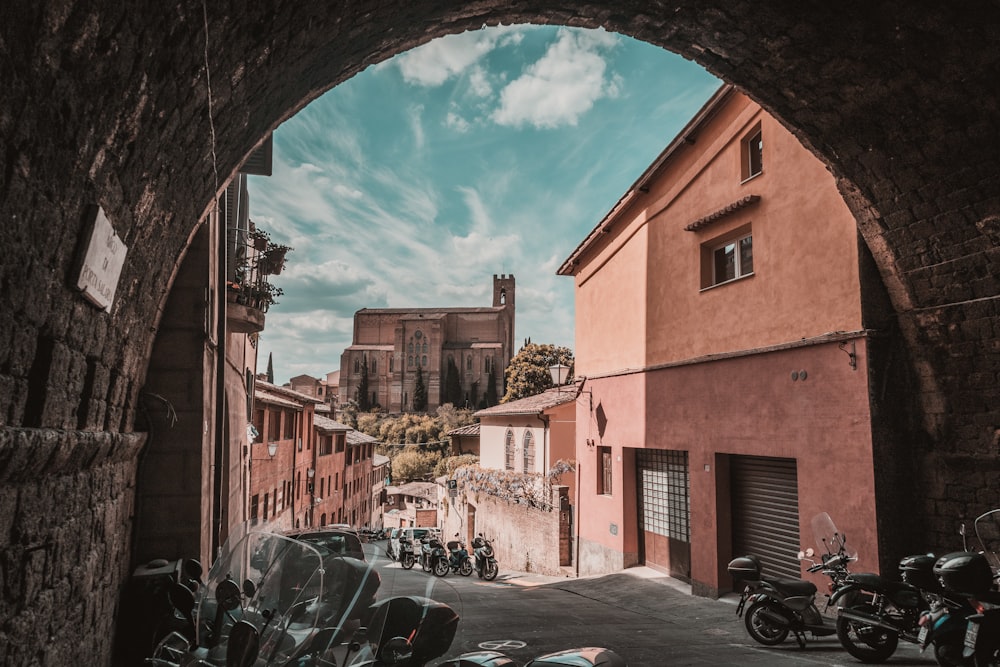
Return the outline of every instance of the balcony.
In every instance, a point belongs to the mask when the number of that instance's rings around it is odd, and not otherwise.
[[[266,231],[253,229],[252,222],[250,231],[233,228],[227,229],[228,257],[230,261],[229,278],[226,283],[227,315],[227,328],[229,332],[247,334],[263,331],[266,311],[283,292],[269,281],[268,276],[280,274],[284,266],[285,255],[290,247],[271,243]]]

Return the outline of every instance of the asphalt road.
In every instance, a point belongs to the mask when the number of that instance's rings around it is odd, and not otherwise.
[[[647,568],[634,568],[622,573],[590,578],[557,578],[503,570],[493,583],[451,573],[442,579],[422,572],[419,565],[408,571],[384,557],[384,541],[365,545],[382,578],[380,595],[422,595],[448,604],[460,614],[459,630],[448,652],[431,664],[471,651],[495,648],[522,664],[539,655],[576,647],[595,646],[609,647],[624,657],[630,667],[662,667],[674,665],[803,665],[852,666],[861,665],[842,649],[836,637],[808,638],[804,650],[791,638],[774,649],[758,645],[750,639],[736,613],[735,599],[711,600],[690,595],[682,584]],[[937,665],[931,654],[921,654],[917,647],[902,642],[887,665]]]

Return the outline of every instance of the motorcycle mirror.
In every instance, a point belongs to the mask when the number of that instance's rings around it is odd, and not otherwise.
[[[203,568],[199,560],[190,558],[184,561],[183,566],[183,571],[189,578],[200,581],[203,574]]]
[[[233,580],[229,579],[225,579],[217,585],[215,593],[216,600],[222,609],[229,611],[239,608],[241,600],[241,593],[239,588]]]
[[[412,646],[406,638],[402,637],[394,637],[389,640],[380,648],[378,656],[382,663],[389,667],[407,664],[412,655]]]
[[[242,589],[245,597],[249,598],[253,597],[256,591],[256,586],[250,579],[246,579],[243,583]]]
[[[187,618],[191,620],[195,602],[193,592],[187,587],[179,583],[174,583],[168,594],[171,604]]]
[[[259,636],[255,627],[247,621],[240,620],[233,627],[230,633],[226,650],[226,667],[251,667],[255,662],[259,653]]]

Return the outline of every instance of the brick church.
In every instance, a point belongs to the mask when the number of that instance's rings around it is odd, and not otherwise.
[[[363,406],[379,406],[391,413],[414,411],[414,395],[417,384],[418,370],[426,392],[426,411],[432,412],[441,404],[452,402],[458,407],[480,408],[488,396],[503,396],[503,374],[514,353],[515,279],[513,275],[493,275],[493,301],[490,307],[421,308],[395,308],[363,309],[355,312],[353,342],[342,354],[339,393],[340,405],[352,400]],[[365,398],[360,397],[360,389],[367,383]],[[488,387],[492,377],[493,391]]]

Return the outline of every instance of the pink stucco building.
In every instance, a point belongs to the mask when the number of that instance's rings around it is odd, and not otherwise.
[[[885,328],[884,290],[832,175],[800,142],[750,99],[724,85],[562,264],[559,273],[574,278],[576,307],[576,372],[591,400],[576,402],[576,453],[579,469],[579,567],[582,574],[613,571],[643,562],[691,582],[693,592],[713,596],[732,587],[725,566],[734,554],[759,553],[772,574],[800,575],[796,551],[814,543],[809,520],[827,510],[861,555],[859,568],[878,568],[880,530],[876,512],[880,494],[891,499],[892,488],[879,489],[875,459],[885,435],[877,422],[877,375],[870,366],[880,345],[876,331]]]

